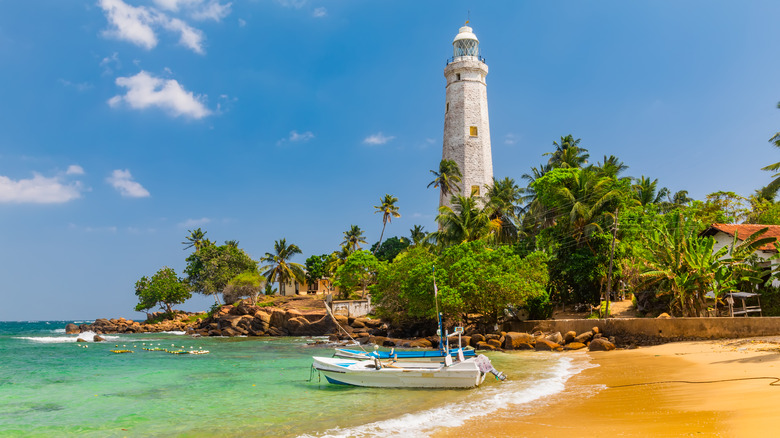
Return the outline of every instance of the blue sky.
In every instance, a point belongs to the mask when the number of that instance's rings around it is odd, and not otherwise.
[[[433,231],[438,192],[425,188],[440,160],[445,88],[443,71],[452,40],[468,15],[490,69],[487,81],[495,176],[516,178],[542,162],[553,141],[571,133],[590,151],[592,163],[611,153],[625,161],[632,176],[648,175],[674,191],[686,188],[695,199],[721,189],[748,195],[771,180],[760,168],[779,159],[767,140],[780,129],[779,3],[775,2],[691,1],[519,1],[129,0],[0,0],[0,250],[0,320],[86,319],[123,316],[137,318],[133,285],[137,279],[167,265],[181,273],[187,253],[181,244],[190,229],[201,227],[216,241],[233,240],[257,259],[281,237],[303,248],[298,260],[337,249],[351,223],[361,226],[370,242],[378,240],[382,221],[372,208],[386,192],[398,197],[401,217],[389,224],[385,236],[404,235],[417,223]],[[191,310],[207,309],[210,299],[197,297],[182,307]]]

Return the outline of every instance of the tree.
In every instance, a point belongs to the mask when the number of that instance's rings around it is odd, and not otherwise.
[[[642,205],[646,205],[650,203],[654,203],[656,204],[661,203],[663,198],[669,195],[669,190],[664,187],[657,189],[658,179],[652,180],[642,175],[639,179],[635,179],[635,183],[632,188],[636,200]]]
[[[387,223],[391,221],[393,217],[401,217],[400,213],[398,213],[398,208],[395,204],[398,200],[398,199],[388,194],[387,194],[382,198],[380,200],[380,206],[374,206],[375,210],[376,209],[375,213],[382,213],[382,218],[383,226],[382,231],[380,235],[379,243],[381,244],[383,236]],[[376,250],[374,249],[374,255]]]
[[[461,190],[458,184],[462,182],[462,174],[455,160],[441,160],[438,172],[431,170],[429,171],[435,176],[434,180],[429,183],[427,187],[440,188],[440,197],[445,198]]]
[[[772,176],[773,180],[767,186],[767,191],[776,194],[780,188],[780,173],[777,173]],[[780,148],[780,132],[777,132],[774,136],[769,139],[769,142],[773,144],[775,147]],[[776,171],[780,170],[780,162],[776,162],[778,163],[771,164],[761,169],[767,171]],[[780,108],[780,103],[778,103],[778,108]]]
[[[410,231],[410,238],[412,246],[420,245],[428,241],[429,237],[429,233],[425,232],[424,227],[420,225],[415,225]]]
[[[292,280],[304,283],[305,279],[304,270],[303,266],[289,261],[294,255],[302,253],[300,249],[296,244],[287,244],[286,239],[282,238],[274,243],[274,253],[267,252],[260,261],[267,264],[261,268],[264,272],[263,274],[269,283],[277,282],[279,286],[278,292],[283,293],[282,284]]]
[[[153,308],[158,305],[169,314],[173,312],[173,305],[183,303],[192,296],[186,283],[177,277],[174,270],[168,267],[164,267],[150,278],[142,277],[135,285],[135,295],[139,297],[139,301],[135,308],[136,311],[146,311]]]
[[[184,249],[186,250],[194,247],[197,252],[201,247],[213,244],[207,239],[205,239],[206,231],[201,230],[201,228],[198,228],[194,230],[188,230],[190,234],[186,237],[186,241],[181,243],[186,246]]]
[[[387,261],[392,262],[398,254],[410,246],[410,242],[404,237],[390,237],[380,244],[378,242],[372,245],[371,252],[381,261]]]
[[[187,282],[195,292],[214,295],[215,303],[219,304],[218,294],[222,292],[232,278],[244,272],[256,271],[258,262],[254,260],[241,249],[231,245],[219,245],[203,245],[199,250],[194,252],[186,259],[187,265],[184,272],[187,276]]]
[[[332,256],[331,254],[324,254],[320,255],[313,255],[306,259],[305,264],[305,270],[306,280],[309,285],[316,284],[320,281],[330,277],[331,271],[329,268],[330,260]],[[326,281],[326,287],[331,288],[329,287]]]
[[[452,208],[446,205],[439,207],[439,215],[435,218],[442,228],[436,233],[437,242],[444,246],[477,240],[487,237],[491,231],[491,223],[488,215],[477,204],[476,199],[472,196],[467,197],[459,195],[455,195],[452,199]]]
[[[363,250],[359,250],[351,253],[340,267],[336,271],[334,284],[339,287],[344,298],[348,298],[349,294],[359,287],[362,287],[362,297],[365,297],[367,287],[375,280],[377,271],[381,263],[374,255],[367,251]]]
[[[518,210],[517,203],[522,199],[522,191],[517,185],[513,179],[507,177],[501,180],[493,179],[493,185],[485,185],[486,191],[486,203],[485,210],[489,218],[493,224],[492,228],[497,230],[495,236],[497,241],[501,243],[509,243],[514,242],[517,238],[518,230],[514,222],[518,221]]]
[[[350,229],[344,232],[344,240],[341,244],[348,252],[359,250],[360,248],[360,244],[365,244],[366,242],[363,232],[357,225],[351,225]]]
[[[629,167],[612,154],[608,158],[605,154],[603,163],[601,162],[597,163],[596,168],[601,176],[606,176],[611,177],[617,179],[620,174]]]
[[[265,287],[266,279],[256,272],[244,272],[231,279],[228,284],[223,293],[223,297],[226,303],[231,303],[245,297],[250,297],[252,304],[257,304],[257,296]]]
[[[552,168],[580,168],[586,163],[589,156],[587,149],[579,147],[580,139],[575,140],[571,134],[561,138],[560,143],[554,141],[553,144],[555,151],[543,154],[550,156],[549,163]]]

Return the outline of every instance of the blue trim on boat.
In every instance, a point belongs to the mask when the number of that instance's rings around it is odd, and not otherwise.
[[[395,351],[393,354],[399,358],[409,359],[414,358],[429,358],[444,357],[444,354],[440,351]],[[337,349],[347,353],[358,355],[367,355],[371,357],[377,357],[381,359],[390,359],[394,356],[391,356],[389,351],[375,351],[366,353],[364,351],[348,349]],[[464,357],[475,357],[476,353],[475,350],[467,349],[463,350]],[[453,357],[457,357],[459,351],[457,350],[450,350],[450,355]]]
[[[349,386],[353,386],[352,385],[333,379],[330,377],[326,375],[325,374],[326,379],[329,383],[334,384]]]

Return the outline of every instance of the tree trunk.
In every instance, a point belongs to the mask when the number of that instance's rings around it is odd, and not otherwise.
[[[381,232],[379,241],[372,254],[373,255],[374,255],[381,245],[382,240],[383,238],[383,234],[385,230],[386,224],[387,223],[383,221],[383,227],[382,232]]]

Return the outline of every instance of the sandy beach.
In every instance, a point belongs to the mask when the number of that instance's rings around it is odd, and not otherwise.
[[[778,435],[777,419],[780,414],[780,383],[771,387],[775,377],[780,378],[780,336],[743,339],[671,343],[657,346],[607,352],[575,353],[585,355],[594,366],[571,378],[565,390],[530,407],[504,410],[460,427],[442,430],[438,437],[460,437],[465,436],[502,437],[691,436],[754,437]]]

